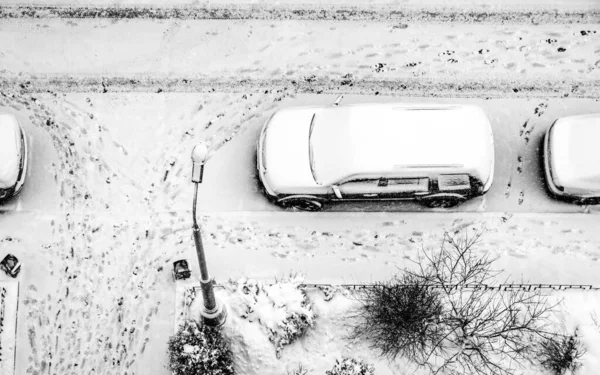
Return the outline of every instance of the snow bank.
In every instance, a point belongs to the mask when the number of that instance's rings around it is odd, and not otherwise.
[[[17,329],[17,315],[19,300],[19,285],[18,281],[0,281],[0,374],[7,375],[15,374],[15,359],[17,347],[17,339],[16,335]],[[25,343],[21,343],[23,346]]]
[[[305,334],[307,330],[314,325],[315,315],[312,310],[312,306],[300,284],[304,281],[300,274],[270,285],[250,279],[242,278],[236,281],[231,281],[225,286],[232,295],[228,300],[229,305],[236,315],[251,322],[257,322],[275,348],[276,357],[280,358],[284,346],[290,345]]]

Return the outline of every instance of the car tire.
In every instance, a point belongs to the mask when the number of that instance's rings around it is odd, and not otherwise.
[[[279,202],[280,205],[285,208],[289,208],[294,209],[300,211],[310,211],[312,212],[321,210],[323,205],[322,202],[315,198],[311,197],[291,197],[293,198],[284,199]]]
[[[457,195],[446,195],[442,196],[436,196],[429,198],[425,198],[420,201],[425,205],[430,208],[450,208],[456,206],[464,200],[464,197]]]

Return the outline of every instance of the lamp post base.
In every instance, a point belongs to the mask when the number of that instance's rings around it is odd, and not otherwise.
[[[200,317],[204,324],[214,327],[221,327],[226,322],[227,314],[227,310],[224,305],[223,305],[218,302],[217,301],[215,309],[211,311],[207,310],[204,306],[200,312]]]

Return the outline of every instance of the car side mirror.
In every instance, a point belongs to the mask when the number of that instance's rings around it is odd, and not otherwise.
[[[340,190],[338,186],[336,185],[332,185],[332,188],[336,197],[339,199],[342,199],[342,195]]]

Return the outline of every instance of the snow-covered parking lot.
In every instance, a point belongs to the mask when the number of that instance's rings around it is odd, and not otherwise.
[[[416,258],[418,250],[438,248],[444,233],[486,227],[478,253],[498,257],[497,264],[513,282],[599,285],[600,233],[598,229],[600,206],[577,206],[549,197],[540,167],[540,145],[543,134],[557,117],[599,112],[600,78],[600,9],[594,0],[562,1],[504,1],[462,0],[457,3],[377,0],[352,5],[338,0],[293,2],[177,1],[172,4],[184,7],[177,17],[168,18],[160,1],[22,1],[11,0],[0,6],[0,111],[17,115],[29,137],[30,160],[26,183],[20,195],[0,207],[0,257],[11,252],[23,262],[20,283],[15,374],[168,374],[167,342],[179,311],[171,271],[174,259],[190,259],[193,277],[199,276],[191,233],[191,149],[198,141],[207,140],[211,151],[200,190],[199,207],[210,272],[220,284],[245,277],[267,283],[301,272],[306,283],[358,284],[387,280]],[[340,204],[319,213],[287,212],[269,203],[261,193],[255,173],[256,137],[267,116],[280,107],[332,103],[339,94],[345,94],[342,103],[385,101],[468,103],[483,106],[492,123],[495,139],[496,164],[494,184],[489,193],[450,210],[426,209],[415,204]],[[217,294],[232,305],[227,329],[234,338],[238,372],[245,374],[283,374],[302,362],[315,374],[324,374],[341,355],[357,353],[376,363],[376,375],[414,373],[404,362],[388,365],[365,346],[350,346],[344,341],[341,316],[353,302],[340,298],[325,302],[318,291],[308,292],[320,316],[306,338],[284,349],[279,360],[258,327],[239,317],[240,300],[220,289]],[[580,375],[597,374],[600,327],[592,314],[600,309],[597,291],[574,292],[556,316],[570,331],[579,324],[588,349]],[[240,19],[199,19],[216,10],[239,15]],[[93,7],[109,9],[116,17],[94,17]],[[155,13],[130,12],[131,19],[117,12],[135,6]],[[336,9],[343,9],[348,20],[334,18]],[[385,13],[391,9],[404,9],[404,13]],[[78,11],[82,18],[64,18]]]
[[[119,210],[135,212],[143,206],[150,211],[185,211],[190,209],[191,187],[187,177],[191,171],[190,150],[199,139],[207,139],[211,150],[199,201],[200,211],[216,212],[280,211],[262,195],[256,173],[256,144],[261,125],[274,110],[294,106],[327,104],[335,101],[335,96],[302,94],[296,95],[218,93],[210,94],[169,93],[161,94],[113,94],[77,93],[73,94],[37,94],[35,104],[31,110],[27,110],[27,95],[4,99],[3,111],[17,115],[32,135],[32,170],[23,194],[2,208],[22,210],[59,209],[59,199],[42,199],[47,193],[45,187],[56,183],[60,174],[68,173],[71,179],[93,178],[95,182],[102,182],[91,199],[77,200],[67,194],[68,187],[63,183],[60,188],[63,197],[72,200],[70,208],[87,211],[105,207],[94,205],[101,200],[105,206],[121,205]],[[484,108],[492,123],[495,141],[496,167],[492,189],[485,195],[467,202],[450,210],[469,212],[513,212],[596,213],[599,207],[577,205],[554,199],[547,190],[542,167],[542,139],[549,126],[560,117],[594,112],[598,102],[594,99],[571,98],[557,99],[457,99],[351,95],[344,98],[343,103],[398,101],[476,104]],[[433,211],[415,203],[354,203],[331,205],[326,211]],[[45,133],[49,121],[66,125],[49,137]],[[77,151],[68,162],[50,161],[69,151]],[[67,163],[74,162],[84,167],[66,169]],[[80,182],[92,190],[95,186],[87,180]],[[149,206],[147,198],[150,194],[157,195]],[[66,143],[57,141],[56,137],[70,140]]]

